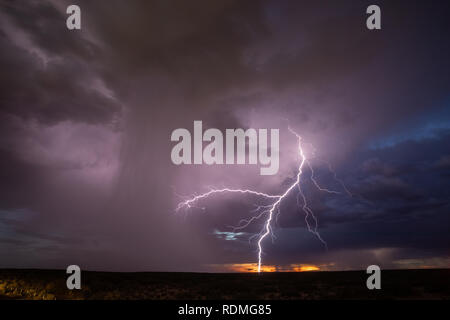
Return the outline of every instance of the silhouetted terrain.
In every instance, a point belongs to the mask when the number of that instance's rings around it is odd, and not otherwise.
[[[70,290],[66,288],[67,275],[64,270],[0,270],[0,299],[450,299],[450,269],[436,269],[432,270],[383,270],[381,278],[382,290],[368,290],[366,286],[367,274],[363,271],[283,273],[255,274],[170,273],[132,273],[82,272],[82,290]]]

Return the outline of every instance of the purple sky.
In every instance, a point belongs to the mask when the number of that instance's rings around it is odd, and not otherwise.
[[[382,30],[370,31],[365,27],[366,9],[372,1],[199,1],[76,1],[82,12],[82,30],[67,31],[65,8],[73,2],[51,0],[19,2],[6,0],[0,3],[0,189],[0,267],[62,268],[75,263],[83,269],[133,271],[228,271],[230,265],[256,263],[256,245],[247,238],[262,229],[261,222],[237,235],[229,227],[249,215],[254,198],[224,195],[205,200],[200,204],[206,210],[191,210],[184,215],[173,212],[182,195],[206,192],[210,186],[254,189],[279,194],[291,183],[296,171],[296,140],[287,129],[285,118],[316,149],[317,157],[329,161],[354,197],[321,194],[305,181],[304,188],[319,219],[319,231],[328,243],[329,251],[305,228],[304,215],[295,205],[295,195],[287,200],[274,230],[278,239],[265,242],[264,262],[282,269],[301,264],[316,265],[325,270],[359,269],[375,263],[383,268],[450,267],[450,92],[449,4],[444,1],[378,1],[382,11]],[[280,128],[280,170],[276,176],[260,176],[258,166],[174,166],[171,161],[171,132],[178,127],[192,130],[194,120],[202,120],[205,128]],[[319,181],[328,187],[339,188],[322,161],[312,160]]]

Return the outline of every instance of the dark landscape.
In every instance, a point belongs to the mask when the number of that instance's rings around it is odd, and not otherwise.
[[[135,300],[150,299],[154,300],[201,299],[279,299],[283,300],[298,299],[313,300],[324,299],[328,300],[345,299],[424,299],[431,300],[450,299],[450,269],[404,270],[382,270],[381,290],[368,290],[366,286],[367,274],[363,271],[323,272],[275,273],[258,274],[248,273],[180,273],[150,272],[128,273],[100,272],[82,272],[82,290],[67,290],[66,285],[67,275],[64,270],[32,270],[6,269],[0,271],[0,299],[55,300],[109,300],[114,299]]]

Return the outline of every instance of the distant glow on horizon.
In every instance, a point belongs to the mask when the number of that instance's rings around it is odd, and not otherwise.
[[[317,271],[321,270],[319,266],[311,265],[295,264],[291,264],[286,266],[270,265],[262,265],[259,271],[257,263],[243,263],[241,264],[237,264],[225,265],[223,266],[227,271],[232,272],[244,273],[273,272],[300,272]]]
[[[310,266],[306,266],[294,267],[292,271],[299,272],[315,271],[319,271],[320,269],[320,268],[316,266],[312,266],[312,265]]]

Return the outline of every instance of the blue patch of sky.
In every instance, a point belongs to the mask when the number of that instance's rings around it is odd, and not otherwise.
[[[13,210],[0,210],[0,237],[5,237],[9,238],[18,236],[14,228],[14,224],[17,223],[24,222],[31,218],[35,213],[28,209],[15,209]]]
[[[406,122],[402,125],[382,136],[374,140],[369,143],[369,149],[380,149],[392,147],[406,141],[420,141],[430,139],[438,139],[441,133],[450,129],[450,99],[444,103],[442,107],[432,110],[428,113],[424,113]]]

